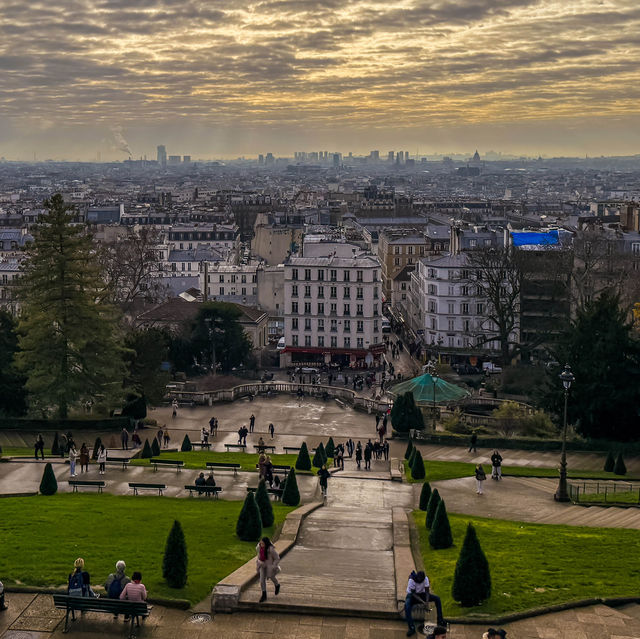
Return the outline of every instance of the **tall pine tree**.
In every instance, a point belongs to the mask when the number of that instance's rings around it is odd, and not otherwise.
[[[110,404],[120,399],[124,370],[122,351],[117,338],[117,319],[114,309],[98,301],[103,283],[91,238],[83,226],[73,224],[73,214],[59,193],[45,202],[47,212],[41,216],[34,232],[35,239],[26,250],[27,257],[17,294],[23,311],[18,330],[20,351],[16,355],[16,365],[27,377],[26,386],[34,406],[44,410],[54,407],[59,418],[66,418],[73,406],[99,395],[105,396]]]

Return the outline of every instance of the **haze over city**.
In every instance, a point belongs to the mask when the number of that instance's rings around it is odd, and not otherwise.
[[[556,0],[467,0],[457,2],[298,0],[235,1],[153,0],[133,3],[122,0],[62,0],[56,3],[3,2],[3,38],[0,47],[0,156],[17,160],[45,159],[118,160],[154,155],[158,143],[195,159],[252,156],[265,152],[291,156],[296,149],[327,149],[344,153],[405,148],[412,154],[471,153],[477,148],[526,155],[631,155],[637,153],[640,128],[638,98],[640,7],[630,0],[560,2]]]

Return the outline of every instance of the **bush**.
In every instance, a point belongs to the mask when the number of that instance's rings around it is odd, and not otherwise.
[[[615,463],[614,474],[619,475],[625,475],[627,471],[623,458],[622,453],[619,453]]]
[[[239,515],[236,526],[236,533],[239,538],[244,541],[257,541],[261,538],[262,532],[262,523],[260,511],[252,492],[248,492]]]
[[[405,455],[404,456],[405,460],[409,460],[414,449],[414,446],[412,440],[409,440],[405,451]]]
[[[615,467],[615,460],[616,462],[614,455],[612,451],[609,451],[604,465],[604,471],[607,472],[613,472]]]
[[[123,407],[122,412],[122,416],[130,417],[137,420],[145,418],[147,414],[147,408],[145,396],[130,396],[130,398]]]
[[[186,543],[183,531],[180,522],[175,520],[167,539],[162,566],[162,574],[168,585],[172,588],[182,588],[186,585],[187,579],[187,568],[188,560]]]
[[[97,437],[94,443],[93,451],[92,454],[92,458],[93,460],[97,460],[98,454],[98,452],[102,444],[102,441],[100,437]]]
[[[309,457],[308,449],[306,443],[307,442],[303,442],[300,449],[295,465],[296,470],[311,470],[311,461]]]
[[[431,488],[429,482],[425,481],[422,486],[419,502],[419,509],[423,511],[427,510],[429,500],[431,496]]]
[[[154,437],[152,441],[151,447],[151,451],[154,458],[160,455],[161,451],[158,441],[157,437]]]
[[[491,593],[491,579],[488,561],[480,545],[473,525],[469,522],[463,544],[455,569],[452,590],[453,599],[465,607],[475,606],[488,599]]]
[[[275,520],[272,505],[266,489],[266,483],[263,478],[259,483],[255,496],[255,500],[258,506],[260,513],[263,528],[264,527],[271,527]]]
[[[443,428],[448,432],[466,434],[471,430],[462,419],[462,412],[460,408],[455,408],[451,415],[442,421]]]
[[[413,479],[416,480],[425,479],[425,468],[423,459],[421,454],[416,448],[416,453],[414,454],[412,463],[411,468],[411,474]]]
[[[145,440],[142,451],[140,457],[144,459],[148,459],[152,457],[153,455],[152,449],[147,438]]]
[[[429,535],[429,542],[432,548],[437,549],[443,549],[451,547],[453,544],[452,534],[444,500],[442,498],[438,504],[434,520]]]
[[[58,432],[56,432],[54,436],[53,442],[51,448],[51,455],[53,456],[57,456],[60,454],[59,439]]]
[[[190,452],[192,451],[192,447],[188,434],[185,434],[181,447],[181,451],[184,452]]]
[[[332,437],[330,437],[328,441],[325,449],[325,453],[327,458],[332,458],[334,457],[335,449],[335,445]]]
[[[437,489],[434,489],[430,497],[428,502],[425,523],[427,529],[431,528],[434,520],[438,504],[441,498]]]
[[[316,449],[313,459],[313,466],[317,468],[321,468],[323,464],[326,464],[327,458],[324,447],[321,442]]]
[[[412,429],[423,430],[425,426],[423,416],[420,408],[416,406],[413,393],[409,391],[403,395],[397,397],[394,401],[391,413],[391,419],[393,427],[398,433],[407,433]]]
[[[291,506],[297,506],[300,502],[300,496],[296,478],[295,469],[292,468],[289,473],[286,480],[281,500],[283,504]]]
[[[52,464],[48,462],[45,466],[39,489],[40,493],[43,495],[53,495],[57,492],[58,486],[56,478],[52,468]]]

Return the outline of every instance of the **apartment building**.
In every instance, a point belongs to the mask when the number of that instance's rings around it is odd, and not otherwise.
[[[255,306],[258,300],[257,279],[258,263],[250,264],[235,265],[224,262],[213,262],[200,265],[200,290],[204,292],[205,299],[209,301],[216,301],[240,303],[247,306]]]

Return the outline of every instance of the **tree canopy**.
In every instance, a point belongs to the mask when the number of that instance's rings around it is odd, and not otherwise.
[[[4,310],[0,310],[0,413],[5,415],[18,416],[23,415],[26,411],[26,392],[25,387],[26,377],[16,369],[15,358],[18,348],[18,336],[16,330],[16,323],[13,317]]]

